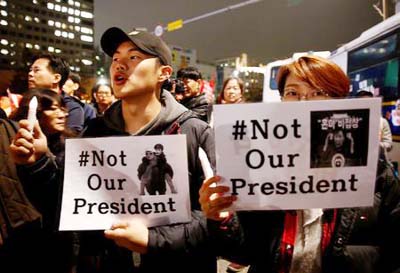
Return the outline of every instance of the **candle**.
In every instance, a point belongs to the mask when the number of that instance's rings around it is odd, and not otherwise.
[[[28,114],[27,119],[29,123],[29,128],[32,133],[34,126],[34,125],[36,121],[36,115],[38,104],[38,102],[36,96],[35,96],[30,100]]]
[[[211,167],[211,165],[208,159],[207,155],[204,150],[200,147],[199,148],[199,157],[204,175],[205,175],[205,179],[207,179],[215,175]]]

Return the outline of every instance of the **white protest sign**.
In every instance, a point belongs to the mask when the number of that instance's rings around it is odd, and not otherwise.
[[[214,109],[217,165],[217,173],[223,178],[222,183],[231,188],[230,194],[237,195],[238,199],[233,206],[233,210],[262,210],[324,208],[366,206],[372,205],[377,165],[379,144],[378,139],[381,99],[342,99],[318,101],[266,103],[223,105],[216,105]]]
[[[141,219],[148,227],[190,221],[190,199],[188,177],[186,135],[166,135],[164,136],[139,136],[67,139],[66,144],[65,166],[60,230],[90,230],[109,229],[114,222],[120,220],[126,220],[136,217]]]

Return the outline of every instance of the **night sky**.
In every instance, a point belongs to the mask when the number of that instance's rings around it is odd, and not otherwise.
[[[288,57],[294,52],[325,50],[333,50],[359,36],[362,31],[381,21],[381,17],[373,7],[377,0],[265,0],[247,6],[184,25],[181,29],[171,32],[165,32],[163,38],[169,44],[197,50],[199,60],[205,62],[212,62],[217,59],[238,56],[245,51],[251,60],[263,63]],[[97,45],[102,34],[108,27],[116,26],[128,31],[135,27],[144,27],[151,31],[159,24],[166,25],[170,22],[180,19],[188,19],[239,3],[246,0],[197,0],[193,1],[181,0],[95,0],[95,39]]]

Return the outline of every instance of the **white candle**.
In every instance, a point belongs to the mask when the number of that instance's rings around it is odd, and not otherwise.
[[[198,151],[199,157],[203,171],[204,175],[205,175],[205,179],[207,179],[215,175],[213,171],[210,163],[208,159],[207,155],[204,150],[200,147],[199,148],[199,153]]]
[[[36,115],[37,111],[38,103],[36,96],[35,96],[30,100],[28,114],[27,119],[29,123],[29,128],[32,133],[33,129],[33,128],[36,121]]]

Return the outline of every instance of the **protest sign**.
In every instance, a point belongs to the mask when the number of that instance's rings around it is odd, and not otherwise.
[[[378,139],[381,99],[344,99],[317,101],[218,105],[214,108],[217,166],[217,172],[222,178],[222,183],[230,188],[230,193],[238,197],[232,208],[236,210],[262,210],[324,208],[366,206],[372,205],[377,165],[379,144]]]
[[[166,135],[164,136],[140,136],[67,139],[66,146],[65,166],[62,205],[60,224],[60,230],[88,230],[109,229],[114,222],[120,220],[127,220],[134,217],[140,218],[148,227],[190,221],[190,199],[188,179],[186,139],[186,135]]]

